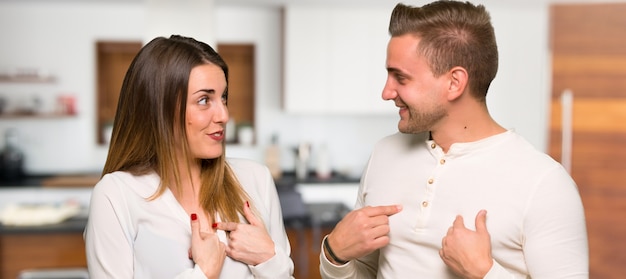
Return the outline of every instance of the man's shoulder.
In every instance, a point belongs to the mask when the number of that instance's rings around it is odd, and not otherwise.
[[[428,140],[429,136],[429,132],[425,132],[413,134],[402,133],[397,131],[396,133],[388,135],[379,140],[376,145],[379,147],[391,145],[392,146],[413,146],[417,144],[424,144],[424,142]]]

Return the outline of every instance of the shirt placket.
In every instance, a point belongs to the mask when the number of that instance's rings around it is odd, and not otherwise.
[[[437,160],[436,161],[436,165],[433,170],[431,174],[425,182],[425,192],[420,203],[419,212],[416,227],[419,228],[424,228],[427,224],[430,217],[437,186],[438,186],[438,179],[443,171],[446,165],[446,155],[441,148],[437,146],[433,141],[430,144],[431,151]]]

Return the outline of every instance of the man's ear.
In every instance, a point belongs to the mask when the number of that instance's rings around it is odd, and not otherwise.
[[[448,91],[448,101],[452,101],[458,99],[463,93],[466,90],[468,81],[468,74],[466,70],[462,67],[457,66],[452,68],[448,73],[450,78],[449,86]]]

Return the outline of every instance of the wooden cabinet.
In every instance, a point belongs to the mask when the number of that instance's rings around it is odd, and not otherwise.
[[[20,271],[27,269],[62,268],[67,268],[86,267],[86,257],[82,231],[74,232],[53,232],[31,233],[4,233],[0,234],[0,278],[12,279],[17,278]]]
[[[124,42],[110,41],[100,41],[96,43],[97,62],[97,102],[96,109],[97,113],[96,126],[96,134],[97,142],[103,145],[108,143],[110,135],[108,134],[108,130],[112,124],[115,116],[119,96],[122,84],[126,73],[132,61],[141,48],[143,43],[136,41]]]
[[[331,7],[309,6],[289,6],[285,9],[284,32],[284,81],[283,104],[285,111],[294,113],[333,114],[392,114],[398,112],[393,104],[383,101],[381,96],[387,75],[385,66],[386,56],[386,48],[389,38],[387,29],[390,14],[389,10],[370,7]]]
[[[328,234],[332,231],[332,227],[325,227],[315,228],[308,227],[300,229],[294,228],[288,228],[286,229],[291,247],[291,254],[294,264],[294,277],[299,279],[316,278],[320,278],[319,263],[320,263],[319,259],[321,246],[321,242],[324,236]]]

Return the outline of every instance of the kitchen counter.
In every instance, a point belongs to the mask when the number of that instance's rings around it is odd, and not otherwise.
[[[327,179],[321,179],[312,174],[306,179],[302,180],[296,178],[294,173],[287,172],[280,178],[275,181],[281,202],[286,227],[295,226],[334,226],[352,207],[355,198],[359,180],[335,174]],[[35,233],[70,232],[83,231],[87,220],[87,211],[92,187],[46,187],[42,184],[52,179],[57,181],[59,176],[37,176],[35,177],[27,177],[18,185],[14,183],[9,187],[0,187],[0,210],[10,203],[58,203],[70,200],[80,203],[83,209],[79,215],[59,224],[38,226],[4,226],[0,224],[0,234]]]
[[[278,191],[294,187],[299,184],[316,184],[320,185],[331,184],[338,184],[353,183],[357,184],[360,182],[360,178],[349,177],[335,172],[328,178],[319,178],[312,172],[304,179],[298,179],[294,172],[284,172],[281,178],[275,180],[276,188],[277,186]]]
[[[0,234],[29,234],[52,233],[60,233],[79,232],[83,232],[86,225],[87,217],[83,216],[71,218],[63,222],[56,224],[45,225],[29,226],[10,226],[0,225]]]

